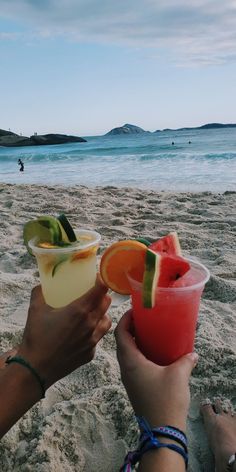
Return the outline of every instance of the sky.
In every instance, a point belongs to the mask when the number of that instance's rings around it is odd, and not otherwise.
[[[51,133],[63,133],[87,136],[104,134],[112,128],[130,122],[152,132],[157,129],[197,126],[211,122],[236,123],[236,0],[0,0],[0,127],[25,135]]]

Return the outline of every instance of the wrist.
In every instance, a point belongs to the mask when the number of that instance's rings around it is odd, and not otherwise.
[[[180,445],[184,450],[187,455],[188,449],[188,445],[187,438],[185,432],[176,427],[172,425],[164,425],[157,427],[152,428],[151,426],[144,417],[136,417],[138,423],[140,428],[140,441],[146,441],[147,438],[151,439],[152,443],[155,443],[155,439],[160,442],[164,444],[168,444],[168,441],[171,441],[177,445]]]
[[[160,470],[166,471],[177,470],[175,465],[178,465],[178,470],[183,470],[187,469],[188,461],[188,454],[187,439],[184,432],[172,426],[165,426],[165,425],[152,429],[146,418],[137,416],[136,418],[138,422],[141,432],[139,442],[137,449],[128,453],[125,459],[125,462],[121,470],[127,470],[128,466],[134,465],[139,461],[139,471],[149,471],[154,470],[154,466],[159,466]],[[164,464],[165,468],[161,468]]]
[[[153,429],[164,425],[171,425],[171,426],[179,429],[185,433],[186,433],[187,425],[187,418],[184,414],[183,416],[177,415],[169,415],[164,414],[164,415],[153,416],[153,415],[147,416],[149,415],[145,416],[145,417]]]
[[[30,371],[22,365],[15,363],[6,364],[6,371],[14,380],[14,382],[19,390],[24,390],[26,393],[26,395],[31,397],[34,404],[42,398],[42,393],[39,384]]]
[[[16,364],[20,366],[30,374],[32,378],[36,381],[41,391],[41,398],[45,398],[46,386],[45,381],[39,373],[32,364],[26,357],[21,355],[20,349],[17,355],[11,356],[11,355],[6,359],[6,363],[7,367],[9,365]]]
[[[45,361],[38,356],[37,353],[33,352],[33,351],[28,349],[24,346],[20,346],[19,351],[18,349],[17,355],[18,355],[26,360],[37,372],[40,377],[40,378],[44,380],[44,387],[46,391],[51,385],[53,383],[49,381],[50,376],[48,372],[48,367],[50,363],[51,362],[47,362],[47,367]]]
[[[178,471],[185,472],[186,470],[186,466],[181,455],[170,449],[164,448],[159,449],[153,449],[144,454],[140,461],[138,469],[139,472],[149,472],[159,470],[163,472],[174,472]],[[172,444],[175,445],[174,442],[169,440],[168,444]],[[161,442],[164,443],[164,441]]]

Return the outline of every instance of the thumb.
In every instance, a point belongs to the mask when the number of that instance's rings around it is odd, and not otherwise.
[[[191,374],[192,371],[197,364],[199,356],[198,355],[196,352],[192,352],[185,355],[180,358],[173,364],[172,365],[184,374],[185,374],[187,378],[189,378]]]
[[[40,284],[32,289],[31,294],[30,305],[37,304],[45,304],[45,301],[42,292],[42,288]]]
[[[108,289],[102,281],[100,276],[98,274],[95,283],[95,285],[83,295],[72,302],[68,306],[72,311],[72,312],[77,309],[78,304],[79,302],[80,307],[84,306],[84,310],[88,312],[96,308],[108,292]]]

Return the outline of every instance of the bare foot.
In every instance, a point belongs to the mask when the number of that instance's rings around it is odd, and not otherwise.
[[[231,410],[229,413],[224,411],[220,400],[216,400],[213,404],[207,402],[201,406],[201,412],[203,416],[206,431],[215,460],[216,472],[225,472],[231,469],[227,469],[228,460],[232,454],[236,453],[236,417]],[[236,465],[235,463],[232,471],[236,471]]]

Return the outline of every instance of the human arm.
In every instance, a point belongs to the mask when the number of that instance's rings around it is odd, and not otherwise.
[[[158,366],[145,358],[136,345],[133,333],[132,313],[130,309],[121,319],[116,329],[117,354],[121,372],[121,377],[136,415],[144,417],[148,422],[152,428],[166,425],[170,425],[186,432],[186,425],[187,415],[190,399],[190,395],[188,383],[191,372],[197,361],[197,354],[188,354],[169,366],[165,367]],[[174,451],[167,449],[151,450],[143,455],[139,467],[139,472],[152,472],[158,470],[162,472],[181,472],[185,470],[184,462],[182,457]],[[174,443],[174,441],[169,439],[159,438],[161,442],[170,443]]]
[[[17,354],[31,364],[45,382],[46,390],[54,383],[80,366],[89,362],[94,358],[96,344],[109,329],[111,325],[111,321],[106,312],[110,304],[110,298],[107,294],[107,289],[98,278],[94,288],[68,306],[58,309],[52,308],[45,304],[40,286],[35,288],[32,292],[27,321],[21,344],[17,347]],[[17,363],[13,363],[0,370],[0,437],[2,437],[21,416],[36,403],[41,399],[41,390],[38,381],[27,368]]]

